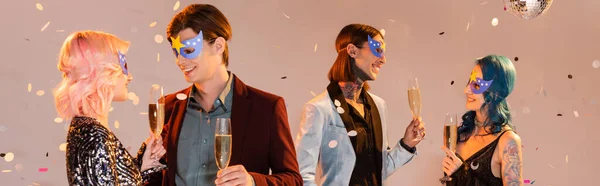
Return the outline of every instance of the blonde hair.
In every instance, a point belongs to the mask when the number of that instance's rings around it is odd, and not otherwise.
[[[117,78],[125,75],[119,62],[118,52],[125,54],[129,47],[130,43],[122,40],[112,34],[96,31],[92,31],[87,30],[73,33],[67,37],[60,51],[57,68],[62,72],[62,80],[53,91],[56,106],[59,116],[66,118],[71,118],[75,116],[100,117],[106,117],[112,100],[114,96],[114,90]]]

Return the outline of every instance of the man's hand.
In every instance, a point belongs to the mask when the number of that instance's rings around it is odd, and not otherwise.
[[[403,140],[404,143],[412,148],[422,141],[425,135],[425,129],[424,124],[421,119],[421,117],[417,118],[414,118],[411,122],[406,129],[405,134]]]

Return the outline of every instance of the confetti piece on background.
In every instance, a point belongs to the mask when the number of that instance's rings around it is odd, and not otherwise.
[[[38,185],[39,186],[40,184],[35,182],[31,183],[34,185]]]
[[[569,79],[572,79],[573,77],[570,73],[568,76]]]
[[[357,135],[357,132],[354,130],[352,130],[348,132],[348,136],[352,136],[352,137]]]
[[[480,5],[484,5],[488,3],[489,2],[484,2],[480,3]]]
[[[4,158],[6,162],[10,162],[14,160],[14,154],[11,152],[7,152],[9,153],[5,153]]]
[[[559,113],[558,115],[557,113],[557,116],[561,116],[563,115]]]
[[[380,32],[382,36],[385,36],[386,32],[386,30],[384,29],[380,29]]]
[[[536,151],[537,151],[539,147],[536,147]]]
[[[56,32],[64,32],[66,30],[56,30]]]
[[[287,76],[283,76],[283,77],[280,78],[282,79],[287,79]]]
[[[309,91],[309,92],[312,96],[316,96],[316,95],[313,91]]]
[[[387,19],[391,22],[396,22],[396,20],[391,19]]]
[[[594,62],[593,60],[592,66],[595,68],[600,68],[600,60],[595,60]]]
[[[7,129],[5,126],[1,125],[0,126],[0,132],[5,132]]]
[[[45,93],[45,91],[43,90],[39,90],[35,93],[39,96],[43,96]]]
[[[46,157],[50,156],[49,155],[48,151],[46,154]]]
[[[524,180],[524,184],[530,184],[531,181],[529,180]]]
[[[36,8],[41,11],[43,10],[43,8],[42,4],[38,3],[36,3]]]
[[[28,86],[27,90],[28,88],[28,92],[31,92],[32,86],[31,82],[30,84],[29,82]]]
[[[318,44],[315,44],[314,48],[314,52],[318,51],[317,50]]]
[[[133,92],[129,92],[128,94],[128,98],[133,101],[134,106],[135,105],[138,105],[139,103],[139,97]]]
[[[567,154],[565,157],[565,162],[568,164],[569,159]]]
[[[39,168],[38,171],[41,172],[47,172],[48,170],[48,168]]]
[[[155,35],[154,39],[156,43],[160,43],[159,44],[163,42],[164,39],[162,35],[158,34],[156,35]]]
[[[157,53],[157,62],[160,62],[160,53]]]
[[[549,167],[554,168],[551,164],[548,164]]]
[[[7,173],[12,172],[12,170],[2,170],[3,173]]]
[[[118,120],[115,120],[114,125],[114,126],[117,130],[120,126],[120,124]]]
[[[156,26],[157,22],[156,21],[149,24],[150,29],[151,28],[155,26]]]
[[[62,123],[63,122],[63,118],[59,117],[56,117],[54,120],[55,123]]]
[[[491,22],[492,26],[497,26],[498,24],[498,19],[497,18],[493,18]]]
[[[15,170],[18,172],[20,172],[24,169],[23,165],[19,164],[16,164],[15,166]]]
[[[179,93],[175,96],[180,100],[185,100],[187,97],[187,95],[182,93]]]
[[[59,145],[59,150],[65,152],[66,151],[67,143],[63,143]]]
[[[146,112],[141,112],[138,114],[143,115],[148,115],[148,113]]]
[[[469,21],[466,27],[466,31],[468,31],[470,26],[470,22]]]
[[[519,57],[514,57],[514,61],[518,61],[519,59]]]
[[[112,112],[114,109],[114,107],[110,107],[109,112]]]
[[[578,111],[574,111],[574,115],[575,117],[579,117],[579,115]]]
[[[440,32],[439,35],[441,35],[445,34],[445,32]]]
[[[338,142],[335,140],[331,140],[328,145],[329,145],[330,148],[335,148],[337,146]]]
[[[341,107],[337,107],[337,109],[336,109],[339,114],[342,114],[346,111]]]
[[[454,83],[454,81],[450,81],[452,82],[449,84],[453,85]]]
[[[290,19],[290,16],[289,16],[284,13],[282,13],[282,15],[289,19]]]
[[[41,29],[41,33],[42,32],[49,26],[50,22],[49,20]]]
[[[180,6],[180,1],[177,1],[174,6],[173,9],[174,11],[178,9]]]

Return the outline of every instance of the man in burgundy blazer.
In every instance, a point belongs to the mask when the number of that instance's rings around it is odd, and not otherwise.
[[[253,177],[255,185],[302,185],[302,179],[299,173],[295,150],[289,127],[286,108],[283,98],[246,85],[236,76],[232,74],[234,87],[232,91],[233,104],[231,112],[232,148],[230,166],[237,165],[243,165],[249,174]],[[177,168],[177,156],[179,135],[188,103],[188,99],[179,100],[176,95],[188,95],[193,88],[193,85],[188,88],[166,96],[165,107],[165,124],[162,135],[167,153],[162,161],[166,162],[168,169],[163,172],[162,185],[167,186],[175,186],[175,176]],[[160,178],[154,178],[149,185],[160,185]],[[272,175],[268,174],[271,168]]]
[[[174,16],[167,28],[167,38],[171,45],[177,65],[188,83],[193,83],[191,87],[165,96],[165,125],[161,136],[167,153],[160,161],[168,166],[161,177],[158,173],[155,178],[148,181],[150,185],[172,186],[177,185],[259,186],[274,185],[302,185],[295,149],[289,127],[286,108],[283,98],[246,85],[236,76],[227,70],[229,59],[228,41],[231,37],[231,27],[226,17],[214,6],[207,4],[191,4]],[[232,148],[229,166],[221,170],[216,166],[214,144],[216,119],[231,118]]]

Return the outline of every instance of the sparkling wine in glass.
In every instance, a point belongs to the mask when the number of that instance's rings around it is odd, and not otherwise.
[[[447,114],[446,114],[443,132],[443,142],[444,146],[445,146],[453,152],[456,150],[457,140],[458,136],[457,131],[458,126],[457,125],[457,115]],[[444,183],[453,179],[444,173],[444,177],[439,180],[443,183]]]
[[[231,128],[231,122],[229,118],[217,118],[216,122],[215,137],[215,142],[214,146],[215,150],[215,158],[217,166],[220,170],[225,169],[229,164],[231,156],[232,141]]]
[[[163,89],[164,88],[159,85],[154,84],[151,88],[149,102],[149,108],[148,112],[150,129],[154,135],[155,134],[158,138],[161,134],[163,129],[164,121],[164,104],[165,106],[163,95]]]
[[[411,111],[413,118],[416,118],[420,117],[421,109],[421,99],[420,90],[418,85],[417,78],[411,78],[409,82],[408,93],[408,99],[409,107]],[[419,139],[417,140],[421,140],[423,134],[420,130],[418,136]]]

